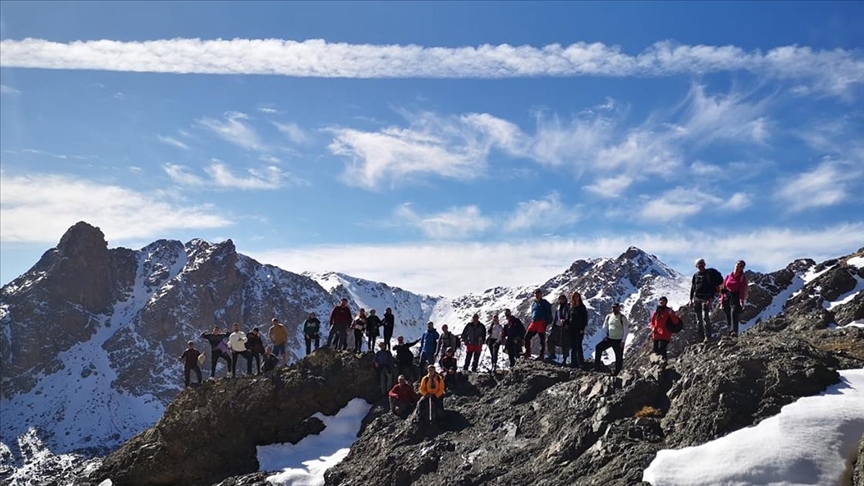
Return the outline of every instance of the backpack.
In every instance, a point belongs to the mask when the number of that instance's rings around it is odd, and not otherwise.
[[[678,333],[683,330],[683,322],[684,321],[679,318],[678,323],[670,322],[667,325],[667,327],[671,333]]]

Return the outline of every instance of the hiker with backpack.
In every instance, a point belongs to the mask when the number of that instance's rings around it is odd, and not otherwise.
[[[583,342],[585,330],[588,322],[588,315],[586,306],[583,302],[579,292],[574,292],[571,296],[568,330],[570,334],[571,343],[571,367],[582,368],[585,364],[583,350]]]
[[[392,309],[388,307],[385,311],[382,321],[383,333],[383,338],[386,345],[386,349],[391,350],[391,342],[395,326],[395,318],[393,314]]]
[[[450,331],[447,324],[443,324],[441,328],[442,332],[438,340],[438,346],[435,355],[442,359],[446,355],[446,351],[451,347],[455,351],[459,349],[461,345],[460,338]]]
[[[427,368],[427,375],[421,379],[419,390],[421,397],[417,407],[417,412],[423,421],[427,420],[431,423],[440,422],[443,410],[443,397],[445,390],[445,385],[443,377],[437,373],[435,365],[429,365]]]
[[[615,367],[612,375],[615,376],[620,372],[623,366],[623,356],[624,348],[629,329],[629,321],[620,311],[620,303],[612,303],[612,312],[605,317],[602,330],[604,335],[603,339],[595,348],[595,352],[594,371],[600,371],[602,363],[601,360],[602,353],[607,349],[612,348],[615,358]]]
[[[512,315],[510,309],[505,309],[505,323],[503,331],[503,335],[505,352],[508,354],[510,367],[512,368],[515,364],[516,360],[521,354],[525,332],[525,328],[523,323],[517,317]]]
[[[315,313],[311,312],[303,324],[303,329],[306,353],[307,357],[312,351],[312,344],[314,341],[314,348],[317,352],[320,342],[320,320],[318,320]]]
[[[706,261],[700,257],[695,263],[697,271],[693,276],[691,280],[690,300],[689,304],[693,307],[696,315],[697,329],[697,340],[704,342],[710,341],[711,335],[710,322],[710,312],[714,298],[720,290],[723,280],[722,274],[714,268],[706,268]]]
[[[420,352],[420,370],[424,369],[429,364],[435,364],[435,353],[437,349],[439,334],[434,327],[434,323],[430,321],[427,325],[427,330],[423,334],[420,341],[421,345]]]
[[[371,353],[376,349],[376,343],[377,339],[380,335],[380,328],[382,324],[381,318],[376,313],[376,309],[371,309],[367,318],[366,334],[368,338],[368,348]]]
[[[503,342],[504,330],[502,325],[501,325],[497,314],[495,314],[489,326],[487,333],[486,345],[490,352],[491,362],[491,371],[495,371],[498,366],[499,349]]]
[[[184,363],[184,371],[185,387],[188,388],[190,384],[190,376],[191,372],[195,372],[197,379],[197,384],[201,386],[202,380],[202,373],[199,364],[199,356],[201,353],[195,349],[193,341],[188,341],[187,348],[178,359]]]
[[[463,371],[467,371],[470,363],[473,372],[477,372],[480,357],[482,353],[482,347],[486,337],[486,330],[484,325],[479,321],[479,314],[472,315],[472,320],[463,328],[462,339],[466,345],[466,352],[465,361],[463,367]]]
[[[231,356],[226,341],[229,337],[229,333],[222,333],[219,327],[215,326],[212,333],[203,333],[199,336],[209,342],[211,349],[211,372],[210,379],[215,379],[215,371],[219,359],[224,359],[227,367],[230,371],[231,365]]]
[[[739,330],[739,322],[748,293],[748,280],[744,272],[746,264],[743,260],[739,260],[736,264],[734,269],[723,281],[721,293],[721,304],[730,330],[729,336],[737,337]]]
[[[653,342],[653,352],[658,355],[662,356],[664,364],[667,360],[667,347],[672,338],[672,334],[681,331],[681,321],[672,308],[667,307],[668,300],[666,296],[662,296],[656,309],[651,316],[650,323],[651,335]]]
[[[532,342],[534,335],[539,337],[541,347],[538,359],[542,360],[546,353],[546,333],[547,325],[552,324],[553,314],[551,305],[547,300],[543,298],[541,288],[534,291],[534,299],[531,310],[531,319],[525,339],[525,359],[531,358],[532,352]]]

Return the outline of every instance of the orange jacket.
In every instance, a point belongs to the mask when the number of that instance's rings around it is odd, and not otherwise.
[[[431,394],[438,398],[440,398],[444,393],[444,381],[442,376],[436,374],[434,380],[427,375],[422,378],[419,389],[420,394],[424,396]]]

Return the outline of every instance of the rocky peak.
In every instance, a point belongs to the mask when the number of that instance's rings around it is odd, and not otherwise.
[[[85,254],[100,250],[107,251],[107,242],[104,237],[104,233],[100,229],[82,221],[69,228],[61,238],[57,248],[63,256],[74,257],[80,254]]]

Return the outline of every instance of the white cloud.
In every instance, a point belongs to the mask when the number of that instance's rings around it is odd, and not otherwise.
[[[162,142],[169,145],[185,150],[189,149],[188,145],[180,141],[175,138],[169,136],[157,135],[157,139]]]
[[[187,186],[210,187],[226,189],[255,190],[273,190],[281,188],[285,181],[293,185],[307,185],[307,182],[281,170],[274,166],[268,166],[261,169],[247,169],[248,176],[236,176],[224,162],[214,158],[212,163],[204,168],[207,178],[191,174],[186,166],[171,164],[163,164],[163,169],[170,178],[176,183]]]
[[[0,84],[0,95],[17,95],[21,94],[21,91],[12,87],[5,85]]]
[[[300,42],[276,39],[235,39],[231,40],[169,39],[127,42],[108,40],[79,41],[64,43],[29,38],[0,41],[0,66],[55,69],[79,69],[142,72],[235,74],[266,74],[305,77],[382,78],[498,78],[552,76],[578,76],[649,77],[747,71],[771,78],[792,80],[808,89],[836,95],[845,95],[851,87],[864,83],[864,63],[859,52],[840,49],[823,51],[797,46],[783,46],[765,52],[748,51],[736,46],[680,45],[669,42],[658,42],[636,55],[625,54],[618,46],[581,42],[565,46],[554,44],[543,46],[482,45],[475,47],[429,47],[414,45],[383,45],[332,43],[318,39]]]
[[[221,138],[229,142],[247,150],[261,150],[265,149],[259,136],[255,130],[248,124],[243,122],[249,118],[246,114],[238,112],[225,112],[223,121],[205,117],[195,121],[198,125],[211,131]]]
[[[513,212],[506,219],[504,226],[505,231],[512,232],[528,230],[537,228],[544,229],[553,229],[571,225],[580,219],[580,207],[568,207],[563,204],[559,193],[553,192],[542,198],[519,203]]]
[[[453,297],[498,286],[535,285],[562,272],[576,259],[618,256],[632,244],[657,256],[672,267],[690,273],[695,258],[702,257],[724,273],[731,271],[737,259],[746,259],[749,268],[765,272],[777,270],[798,258],[813,258],[818,261],[853,252],[860,247],[864,222],[811,229],[785,228],[765,228],[748,232],[688,230],[667,234],[651,233],[577,239],[549,238],[541,246],[535,241],[509,242],[409,243],[397,245],[371,245],[317,246],[252,252],[240,250],[256,259],[294,272],[311,271],[339,271],[355,276],[388,283],[416,292]]]
[[[690,168],[692,173],[697,176],[717,178],[723,176],[724,170],[720,166],[700,161],[696,161],[691,164]]]
[[[825,159],[813,169],[788,179],[781,182],[776,195],[785,208],[793,212],[798,212],[807,209],[837,205],[847,200],[850,195],[849,186],[855,184],[859,186],[862,173],[861,167],[831,159]]]
[[[103,184],[69,176],[48,174],[35,174],[24,176],[11,176],[4,173],[0,179],[0,190],[4,196],[0,212],[0,241],[22,243],[52,243],[72,225],[81,220],[100,227],[110,241],[162,237],[166,232],[179,229],[220,228],[230,226],[233,222],[208,205],[191,206],[182,202],[173,202],[159,196],[140,192],[112,184]]]
[[[750,206],[752,202],[749,194],[739,192],[732,195],[729,199],[721,205],[722,208],[731,210],[732,211],[739,211],[744,209]]]
[[[623,174],[618,176],[598,179],[592,184],[584,187],[587,190],[601,197],[608,198],[616,198],[623,194],[623,193],[634,181],[633,177]]]
[[[745,95],[738,93],[711,96],[706,94],[704,85],[694,84],[688,97],[685,119],[676,135],[686,137],[699,143],[704,143],[715,140],[751,141],[757,143],[765,143],[769,137],[773,122],[764,115],[769,98],[755,103],[748,102]]]
[[[302,144],[308,142],[308,135],[295,123],[286,123],[272,122],[274,126],[278,129],[278,131],[287,137],[293,142],[297,144]]]
[[[641,219],[646,222],[655,221],[669,221],[683,219],[701,212],[706,208],[717,208],[734,211],[740,211],[750,206],[750,196],[742,192],[734,193],[727,201],[701,186],[690,187],[679,186],[660,194],[642,197],[648,200],[642,207],[639,213]]]
[[[476,206],[455,207],[440,213],[422,216],[416,213],[409,203],[398,206],[395,212],[396,217],[403,222],[420,229],[427,237],[437,239],[462,239],[482,232],[491,226],[490,219],[482,215],[480,209]]]
[[[280,111],[274,108],[267,106],[260,106],[256,109],[262,113],[271,114],[278,114],[281,112]]]

